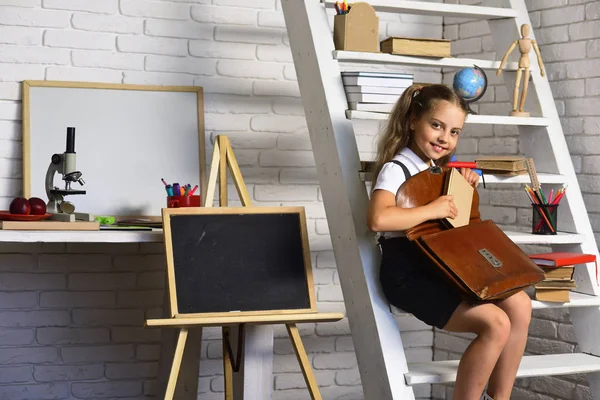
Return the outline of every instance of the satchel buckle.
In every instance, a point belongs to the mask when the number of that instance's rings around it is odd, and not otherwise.
[[[484,248],[477,251],[495,268],[499,268],[502,267],[502,262],[493,255],[486,249]]]
[[[430,173],[437,175],[441,174],[442,172],[442,168],[439,166],[435,165],[430,167]]]

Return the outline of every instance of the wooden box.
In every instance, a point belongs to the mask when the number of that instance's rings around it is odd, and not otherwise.
[[[450,40],[442,39],[412,38],[402,37],[390,37],[381,42],[381,52],[399,55],[416,56],[420,56],[442,58],[451,57]]]
[[[347,14],[337,15],[334,18],[334,42],[336,50],[341,50],[367,52],[379,52],[379,19],[376,15],[374,10],[369,3],[358,2],[353,4]]]

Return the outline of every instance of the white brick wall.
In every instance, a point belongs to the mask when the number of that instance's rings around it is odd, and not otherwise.
[[[582,0],[525,0],[549,79],[575,168],[579,174],[580,184],[595,232],[600,232],[600,186],[596,183],[598,179],[597,155],[600,150],[598,118],[600,107],[597,96],[600,91],[596,79],[600,64],[598,49],[600,26],[598,11],[598,1]],[[570,353],[577,350],[568,310],[536,310],[533,315],[526,354]],[[512,229],[530,229],[531,212],[521,187],[503,185],[480,190],[482,215]],[[528,379],[518,379],[511,398],[522,400],[553,400],[592,399],[585,376],[563,376]],[[518,134],[514,128],[477,126],[464,131],[469,140],[476,140],[465,149],[462,141],[458,150],[466,160],[477,150],[482,154],[519,154]],[[487,26],[476,22],[459,21],[444,27],[444,37],[463,43],[470,40],[477,45],[479,40],[484,47],[478,52],[465,45],[453,48],[453,55],[500,60],[506,49],[495,49]],[[490,86],[486,95],[477,105],[482,113],[507,115],[512,97],[494,73],[488,72]],[[447,333],[436,329],[435,334],[434,356],[435,360],[458,359],[472,336]],[[451,399],[452,385],[434,385],[433,399]],[[461,0],[465,4],[481,4],[480,0]],[[528,251],[547,251],[544,247],[532,248]],[[450,73],[443,78],[448,81],[454,76]]]
[[[212,154],[212,141],[217,134],[228,133],[255,205],[300,205],[306,208],[318,305],[321,311],[344,311],[344,306],[297,84],[281,8],[276,0],[0,0],[0,209],[4,209],[21,190],[21,80],[60,80],[169,85],[200,85],[205,89],[207,154]],[[154,244],[0,244],[0,397],[13,399],[154,398],[161,331],[142,328],[144,318],[161,315],[164,281],[162,246]],[[347,320],[330,324],[303,324],[300,331],[325,399],[363,399],[363,395]],[[285,330],[277,328],[274,352],[274,399],[306,399],[308,394]],[[223,384],[220,335],[217,329],[205,330],[199,384],[199,399],[222,399]],[[442,19],[381,14],[380,36],[404,33],[442,37]],[[399,319],[409,361],[432,360],[433,331],[412,317]],[[373,138],[380,126],[376,123],[356,123],[357,140],[364,159],[373,157]],[[417,81],[441,81],[440,72],[415,71]],[[430,398],[430,387],[417,388],[418,398]],[[238,204],[233,186],[229,187],[231,204]]]

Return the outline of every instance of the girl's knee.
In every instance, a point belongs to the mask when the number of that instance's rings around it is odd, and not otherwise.
[[[528,327],[531,319],[532,313],[532,305],[530,297],[524,292],[522,291],[512,296],[511,301],[505,308],[506,313],[509,317],[513,326]]]
[[[496,307],[488,313],[484,321],[482,331],[477,333],[483,338],[488,339],[503,346],[508,340],[511,330],[511,321],[507,314],[501,309]]]

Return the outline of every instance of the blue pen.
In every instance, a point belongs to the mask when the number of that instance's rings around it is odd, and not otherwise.
[[[173,194],[171,195],[180,196],[180,184],[178,183],[174,183],[172,189]]]

